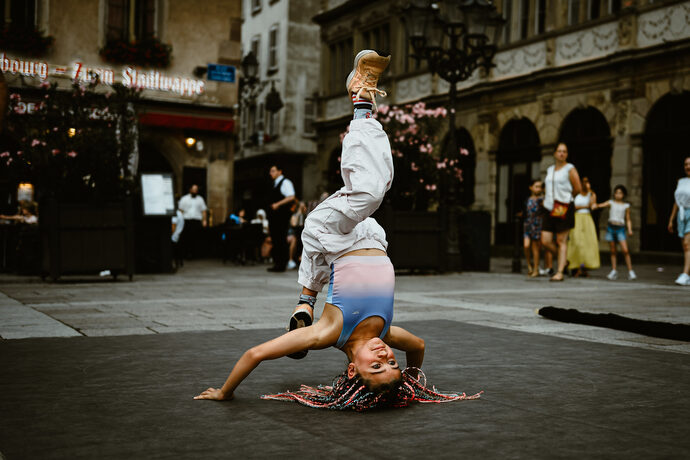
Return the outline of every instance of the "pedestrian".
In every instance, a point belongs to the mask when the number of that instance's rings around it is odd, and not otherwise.
[[[203,198],[197,193],[199,192],[198,185],[194,184],[189,189],[189,193],[183,196],[178,203],[178,207],[183,213],[185,222],[183,231],[181,237],[181,242],[184,256],[188,258],[195,258],[200,256],[200,247],[203,241],[202,232],[202,228],[207,227],[207,207]]]
[[[568,242],[567,258],[570,270],[577,270],[574,275],[584,277],[588,276],[587,270],[596,269],[600,267],[600,261],[598,241],[596,229],[591,214],[591,210],[596,201],[596,195],[591,188],[588,177],[583,177],[581,182],[582,184],[582,190],[575,198],[573,204],[575,208],[575,223]]]
[[[554,153],[555,164],[548,168],[545,182],[545,192],[544,207],[548,212],[543,216],[542,229],[542,245],[556,257],[558,269],[550,279],[552,281],[563,281],[564,273],[567,263],[567,242],[569,233],[574,225],[574,215],[573,196],[580,193],[581,186],[578,173],[574,165],[567,163],[568,151],[566,143],[559,142]]]
[[[269,221],[271,238],[273,246],[272,250],[272,254],[274,265],[266,270],[273,272],[282,272],[286,270],[289,254],[287,239],[290,218],[295,199],[295,190],[292,182],[283,175],[282,167],[278,164],[274,164],[270,169],[269,174],[273,181],[273,185],[270,196],[270,204],[268,217]]]
[[[613,199],[596,205],[594,209],[609,208],[609,216],[605,239],[609,242],[612,271],[606,276],[610,280],[618,280],[617,263],[616,243],[619,244],[623,253],[628,270],[628,280],[636,280],[637,277],[633,269],[626,237],[626,230],[629,237],[633,235],[630,213],[630,204],[623,201],[627,195],[627,190],[625,186],[619,184],[614,187]]]
[[[320,408],[361,410],[385,406],[404,406],[415,400],[442,402],[469,398],[462,394],[445,395],[419,384],[424,351],[424,341],[401,328],[390,325],[393,314],[394,269],[385,252],[387,244],[383,230],[370,215],[378,208],[393,180],[393,163],[388,139],[379,122],[371,118],[375,92],[385,94],[376,88],[378,77],[390,60],[371,50],[358,53],[355,62],[356,70],[348,78],[348,91],[352,94],[355,109],[349,132],[343,144],[342,167],[345,186],[322,203],[308,216],[303,234],[304,249],[299,281],[303,288],[297,308],[291,319],[290,331],[277,338],[252,348],[240,358],[221,389],[209,388],[194,399],[232,399],[234,390],[262,361],[293,354],[303,357],[308,349],[320,349],[335,346],[345,353],[349,362],[344,373],[337,378],[331,388],[317,388],[303,387],[298,391],[263,396],[263,398],[296,401],[310,407]],[[319,321],[311,325],[315,296],[326,283],[330,283],[328,298]],[[403,372],[390,346],[406,351],[407,367]],[[308,321],[303,324],[293,321],[297,312],[303,313]]]
[[[683,271],[675,281],[677,285],[690,286],[690,155],[684,159],[684,169],[686,177],[679,179],[674,195],[675,200],[668,225],[668,231],[673,234],[673,220],[677,217],[677,233],[681,239],[684,256],[684,264]]]
[[[177,269],[183,266],[183,257],[182,248],[180,242],[180,237],[184,229],[185,222],[183,214],[178,205],[175,215],[172,218],[172,235],[171,235],[173,259],[173,265],[175,269]]]
[[[523,246],[528,268],[528,277],[539,277],[539,264],[541,244],[542,218],[542,211],[543,198],[541,197],[543,186],[541,179],[537,179],[532,181],[529,187],[530,193],[525,206],[525,217],[523,227]]]
[[[307,212],[307,207],[305,202],[299,202],[296,210],[291,216],[287,239],[289,247],[289,258],[287,266],[289,270],[297,268],[298,265],[294,255],[298,253],[298,248],[301,253],[301,236]]]

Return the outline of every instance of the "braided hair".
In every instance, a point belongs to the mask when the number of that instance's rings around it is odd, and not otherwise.
[[[401,372],[400,378],[386,384],[373,387],[358,374],[349,379],[346,372],[336,377],[331,386],[325,386],[311,387],[303,384],[298,391],[287,391],[282,393],[262,395],[262,399],[289,401],[295,401],[308,407],[338,410],[350,410],[361,411],[389,407],[406,407],[413,401],[424,403],[440,403],[461,400],[478,399],[482,392],[468,396],[464,393],[441,393],[434,387],[427,387],[425,374],[419,368],[407,368]]]

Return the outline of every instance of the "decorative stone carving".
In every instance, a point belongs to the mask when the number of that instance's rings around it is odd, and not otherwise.
[[[494,60],[496,66],[493,70],[493,80],[499,80],[527,74],[543,69],[547,66],[547,54],[546,41],[542,41],[519,48],[512,49],[497,53]]]
[[[635,15],[629,14],[624,16],[619,20],[618,27],[618,39],[620,47],[628,47],[633,45],[633,35],[634,23]]]
[[[618,135],[625,135],[627,131],[627,126],[628,116],[630,109],[630,100],[621,100],[617,103],[616,114],[616,128]]]
[[[660,44],[665,42],[683,39],[690,37],[690,2],[683,3],[651,11],[640,15],[638,22],[637,42],[639,47],[645,47]]]
[[[615,53],[619,48],[618,22],[615,21],[584,30],[562,36],[556,39],[556,48],[555,65],[561,66],[603,57]]]

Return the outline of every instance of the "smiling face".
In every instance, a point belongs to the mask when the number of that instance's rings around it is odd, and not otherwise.
[[[401,377],[401,371],[398,363],[391,348],[387,345],[379,338],[376,337],[369,340],[356,351],[352,357],[352,361],[348,366],[348,377],[351,378],[358,374],[363,379],[375,385],[385,384]]]
[[[532,194],[536,196],[540,196],[542,192],[542,182],[540,181],[535,181],[530,185],[529,189]]]

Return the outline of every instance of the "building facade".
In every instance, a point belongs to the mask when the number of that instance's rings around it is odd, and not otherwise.
[[[142,89],[136,108],[139,121],[139,172],[172,172],[176,194],[181,196],[192,183],[198,184],[202,195],[206,197],[212,217],[216,222],[225,220],[232,200],[234,145],[234,107],[237,103],[237,83],[210,81],[204,77],[208,63],[238,65],[241,57],[241,0],[208,0],[200,9],[196,3],[182,0],[8,0],[1,3],[5,30],[32,30],[53,38],[52,46],[38,58],[25,56],[19,52],[0,49],[8,63],[3,73],[11,92],[46,81],[58,83],[59,87],[67,89],[74,80],[88,81],[89,71],[97,73],[103,85],[119,83]],[[153,56],[149,67],[146,61],[128,62],[121,49],[129,50],[134,57],[146,43],[171,48],[166,64],[156,63]],[[47,74],[29,76],[12,65],[26,60],[46,66]],[[120,57],[114,60],[110,56],[118,53]]]
[[[320,52],[319,27],[310,20],[319,9],[319,1],[313,0],[243,0],[242,48],[245,55],[251,52],[257,57],[259,85],[258,95],[241,99],[241,111],[239,133],[239,146],[235,163],[235,207],[245,207],[251,213],[266,206],[270,187],[269,168],[274,163],[280,163],[286,176],[292,180],[295,186],[298,200],[310,200],[316,198],[320,184],[316,172],[316,133],[314,125],[319,84],[319,62]],[[279,111],[271,112],[267,103],[268,94],[273,90],[277,91],[284,106]]]
[[[686,154],[688,117],[683,107],[690,99],[690,2],[638,0],[498,0],[494,2],[506,21],[493,68],[488,72],[478,71],[460,85],[455,129],[474,159],[473,171],[464,171],[465,180],[472,181],[474,193],[471,209],[489,211],[492,217],[492,240],[495,245],[513,244],[514,215],[522,208],[530,179],[543,178],[557,143],[563,140],[569,147],[569,160],[575,164],[581,176],[588,176],[600,202],[610,198],[613,187],[618,183],[627,186],[634,232],[630,246],[633,251],[678,251],[678,238],[666,231],[676,180],[683,175],[682,162]],[[409,50],[398,8],[405,2],[392,0],[371,1],[322,1],[322,10],[314,19],[321,27],[322,76],[317,124],[318,138],[318,167],[325,185],[339,155],[339,138],[351,116],[351,106],[343,87],[355,52],[364,48],[389,49],[392,53],[391,69],[381,83],[388,93],[387,104],[402,104],[422,100],[430,104],[447,105],[448,85],[407,57]],[[597,222],[603,237],[605,213]]]

